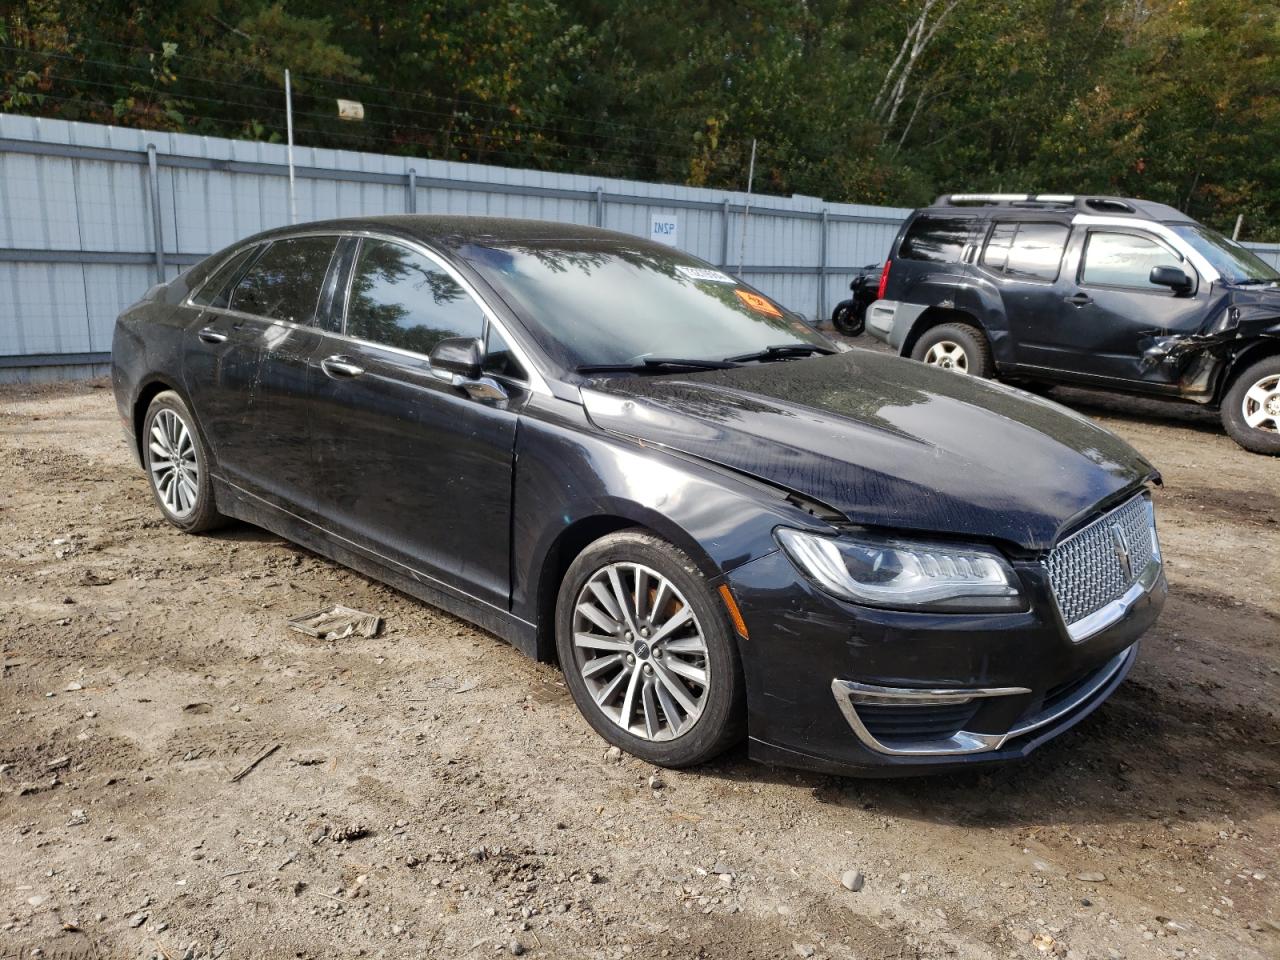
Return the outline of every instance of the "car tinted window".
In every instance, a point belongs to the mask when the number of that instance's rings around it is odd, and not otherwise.
[[[482,369],[486,373],[518,380],[526,379],[526,374],[511,349],[509,344],[496,327],[490,325],[487,334],[485,358]]]
[[[973,218],[947,218],[922,216],[913,221],[899,248],[899,257],[910,259],[937,262],[955,262],[959,260],[970,233],[973,222]]]
[[[1083,260],[1081,282],[1151,289],[1167,292],[1167,288],[1151,284],[1149,278],[1152,267],[1168,265],[1184,268],[1180,257],[1155,240],[1130,234],[1095,231],[1090,233]]]
[[[1070,228],[1063,224],[1023,222],[1019,223],[997,223],[993,229],[982,257],[982,263],[989,268],[1017,277],[1045,280],[1056,279]]]
[[[252,246],[230,258],[227,262],[208,278],[197,294],[192,298],[192,302],[199,305],[226,308],[229,302],[232,285],[239,276],[247,261],[260,250],[260,246]]]
[[[361,245],[352,280],[346,331],[348,335],[377,343],[426,354],[442,339],[457,337],[479,338],[483,335],[484,315],[476,301],[439,265],[405,246],[387,241],[365,240]]]
[[[314,321],[320,291],[336,241],[334,237],[307,237],[273,241],[236,286],[230,301],[230,309],[280,320],[309,324]]]
[[[1018,225],[1013,223],[998,223],[993,227],[991,235],[983,252],[981,261],[983,265],[998,271],[1003,271],[1007,261],[1009,249],[1018,230]]]

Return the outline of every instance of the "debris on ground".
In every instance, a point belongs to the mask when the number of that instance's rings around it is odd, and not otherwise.
[[[339,604],[287,620],[290,629],[321,640],[331,641],[344,639],[357,634],[366,638],[375,637],[383,623],[380,616]]]
[[[256,756],[243,768],[230,779],[231,784],[238,782],[246,776],[264,760],[270,756],[280,748],[281,744],[277,743],[265,749]]]

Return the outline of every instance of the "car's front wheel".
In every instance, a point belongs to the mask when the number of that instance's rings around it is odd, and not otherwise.
[[[185,532],[194,533],[210,530],[224,523],[225,519],[216,509],[209,472],[210,457],[196,428],[194,418],[178,392],[167,390],[156,395],[148,407],[143,426],[142,458],[154,497],[162,513],[169,522]]]
[[[745,688],[736,644],[721,603],[691,559],[676,546],[643,531],[625,530],[606,536],[587,547],[572,563],[562,583],[557,602],[556,630],[557,652],[571,695],[588,722],[604,739],[639,758],[661,766],[684,767],[710,760],[742,737]]]
[[[1280,455],[1280,355],[1264,359],[1248,367],[1236,378],[1223,399],[1221,417],[1227,433],[1244,448],[1255,453]]]
[[[911,354],[913,359],[951,371],[984,378],[992,375],[994,367],[990,346],[981,330],[966,323],[945,323],[927,330],[914,345]]]

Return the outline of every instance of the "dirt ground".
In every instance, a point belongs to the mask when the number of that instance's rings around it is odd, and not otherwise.
[[[1024,763],[991,773],[896,781],[854,781],[755,766],[740,752],[700,770],[661,773],[629,757],[613,758],[577,714],[554,668],[529,662],[495,638],[259,530],[240,525],[209,536],[183,536],[163,523],[122,442],[110,391],[101,383],[0,390],[0,957],[109,957],[633,957],[1032,958],[1280,958],[1280,461],[1242,452],[1204,412],[1065,390],[1056,394],[1135,444],[1165,472],[1157,509],[1173,592],[1132,676],[1102,710]],[[384,615],[387,627],[377,638],[319,642],[285,629],[285,618],[338,601]],[[839,882],[852,869],[866,877],[858,893]],[[274,745],[279,747],[236,783],[231,778]]]

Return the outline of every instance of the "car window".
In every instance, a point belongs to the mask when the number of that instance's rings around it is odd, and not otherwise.
[[[509,344],[496,327],[490,324],[487,333],[485,359],[482,368],[485,373],[517,380],[523,380],[527,378],[524,370],[515,356]]]
[[[1151,284],[1149,277],[1152,268],[1159,266],[1183,266],[1179,256],[1155,240],[1126,233],[1094,231],[1089,235],[1083,259],[1081,282],[1130,287],[1167,292],[1167,288]]]
[[[909,228],[899,248],[899,258],[937,262],[958,262],[969,237],[974,218],[951,218],[922,216],[915,219]]]
[[[352,279],[346,329],[347,335],[427,355],[439,340],[456,337],[480,338],[483,334],[484,316],[480,307],[464,288],[436,263],[403,245],[386,241],[367,239],[362,242]]]
[[[305,237],[273,241],[256,261],[236,286],[230,300],[230,309],[260,316],[303,324],[314,322],[320,290],[334,249],[336,237]]]
[[[254,245],[236,254],[207,279],[196,295],[192,297],[192,302],[199,305],[226,308],[229,302],[232,287],[251,256],[259,252],[262,247]]]
[[[1051,281],[1057,277],[1070,228],[1064,224],[1027,222],[1011,223],[1007,222],[995,224],[981,258],[982,265],[1014,277]]]

